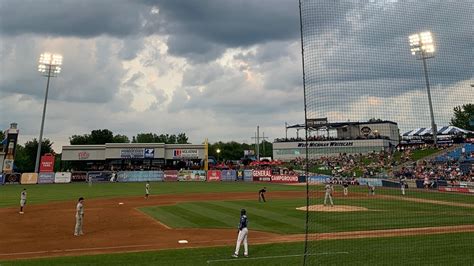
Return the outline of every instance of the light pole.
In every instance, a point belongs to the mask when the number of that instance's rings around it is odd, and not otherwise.
[[[40,136],[39,136],[37,153],[36,155],[35,172],[39,173],[39,166],[40,162],[42,141],[44,125],[46,109],[47,105],[48,94],[49,90],[50,78],[56,76],[60,73],[61,69],[62,61],[62,56],[58,54],[44,53],[40,55],[38,70],[43,76],[47,77],[47,82],[44,102],[40,132]]]
[[[219,163],[219,157],[221,150],[219,149],[216,150],[217,156],[217,160]]]
[[[427,66],[426,59],[433,58],[434,56],[435,48],[432,36],[430,31],[414,34],[409,36],[409,40],[412,54],[418,57],[416,58],[423,61],[423,65],[425,77],[429,106],[431,119],[431,123],[434,145],[437,146],[437,128],[434,117],[431,95]]]

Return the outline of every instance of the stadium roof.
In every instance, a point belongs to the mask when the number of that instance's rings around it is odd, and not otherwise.
[[[392,121],[384,120],[385,121],[380,121],[362,122],[356,121],[358,122],[349,122],[351,121],[345,122],[337,122],[320,124],[315,126],[310,127],[308,128],[314,129],[325,128],[329,129],[333,129],[340,128],[348,126],[355,126],[362,125],[379,124],[388,123],[396,125],[398,124]],[[305,129],[305,124],[294,124],[296,125],[287,126],[288,129]]]
[[[439,128],[437,132],[438,135],[451,135],[464,134],[473,133],[473,132],[453,126],[445,126],[440,128]],[[418,128],[404,133],[403,136],[421,136],[432,135],[432,129],[430,128]]]

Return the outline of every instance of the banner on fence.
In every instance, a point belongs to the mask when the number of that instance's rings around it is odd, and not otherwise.
[[[71,181],[71,173],[69,172],[56,172],[55,175],[54,179],[54,183],[70,183]]]
[[[18,184],[20,182],[21,174],[17,173],[13,173],[7,174],[4,173],[4,183],[7,184]]]
[[[21,176],[20,184],[36,184],[38,180],[38,174],[36,173],[23,173]]]
[[[149,181],[154,182],[159,181],[163,181],[164,173],[163,171],[122,171],[124,172],[119,172],[117,176],[119,182],[142,182]]]
[[[327,176],[309,176],[308,178],[308,182],[311,183],[315,183],[317,184],[324,183],[328,180],[331,179]]]
[[[163,180],[168,182],[169,181],[177,181],[178,179],[178,171],[176,170],[165,170],[164,172],[164,176]]]
[[[45,173],[39,173],[38,178],[38,184],[50,184],[54,183],[55,178],[55,174],[52,172],[48,173],[44,172]]]
[[[74,182],[85,182],[89,179],[88,178],[87,172],[72,172],[71,175],[71,181]]]
[[[207,181],[220,181],[221,179],[221,171],[217,170],[209,170],[207,173]]]
[[[294,175],[273,175],[271,178],[271,182],[282,183],[297,183],[298,181],[298,176]]]
[[[110,182],[112,177],[113,172],[107,171],[99,171],[95,172],[88,172],[87,175],[87,180],[92,179],[92,182]]]
[[[269,179],[272,175],[272,171],[270,169],[267,169],[263,170],[252,170],[252,175],[254,178],[257,177],[269,177]]]
[[[244,170],[243,173],[244,181],[253,181],[253,171],[251,170]]]
[[[357,178],[359,185],[364,186],[368,185],[369,184],[373,186],[382,186],[382,179],[366,178]]]
[[[235,181],[237,178],[237,174],[235,170],[222,170],[221,177],[223,181]]]
[[[203,170],[180,170],[178,174],[178,181],[205,181],[206,179],[206,172]]]
[[[271,182],[271,177],[261,176],[253,176],[253,181],[260,182]]]
[[[0,184],[3,185],[4,181],[4,176],[1,172],[0,174]]]
[[[237,170],[236,173],[237,175],[236,180],[240,181],[244,181],[244,177],[243,170]]]
[[[448,192],[468,193],[474,193],[474,189],[472,189],[464,187],[438,187],[438,189],[439,191]]]

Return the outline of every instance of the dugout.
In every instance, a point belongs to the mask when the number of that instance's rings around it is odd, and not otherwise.
[[[62,147],[61,166],[62,170],[89,171],[104,171],[111,170],[115,171],[140,170],[168,170],[191,169],[200,169],[205,156],[205,144],[175,144],[153,143],[107,143],[103,145],[70,145]]]

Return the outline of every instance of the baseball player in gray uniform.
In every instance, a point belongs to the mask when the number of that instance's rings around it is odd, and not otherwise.
[[[332,184],[328,183],[327,183],[325,187],[325,191],[324,206],[326,206],[327,202],[328,198],[329,200],[332,208],[333,206],[332,194],[334,190]]]
[[[76,206],[76,222],[74,236],[78,236],[83,235],[83,231],[82,229],[83,225],[84,209],[83,202],[84,204],[84,198],[82,197],[80,197]]]
[[[145,199],[148,199],[150,192],[149,194],[150,190],[150,185],[149,181],[147,181],[145,187]]]
[[[406,183],[405,179],[401,179],[400,181],[401,193],[403,195],[405,195],[405,189]]]
[[[20,195],[20,210],[19,214],[24,214],[24,211],[23,210],[26,204],[27,196],[26,188],[24,188]]]
[[[244,246],[244,257],[248,257],[248,244],[247,240],[248,234],[248,230],[247,226],[248,224],[248,220],[246,214],[246,210],[241,208],[241,212],[238,235],[235,252],[231,257],[238,258],[241,243],[243,242]]]

